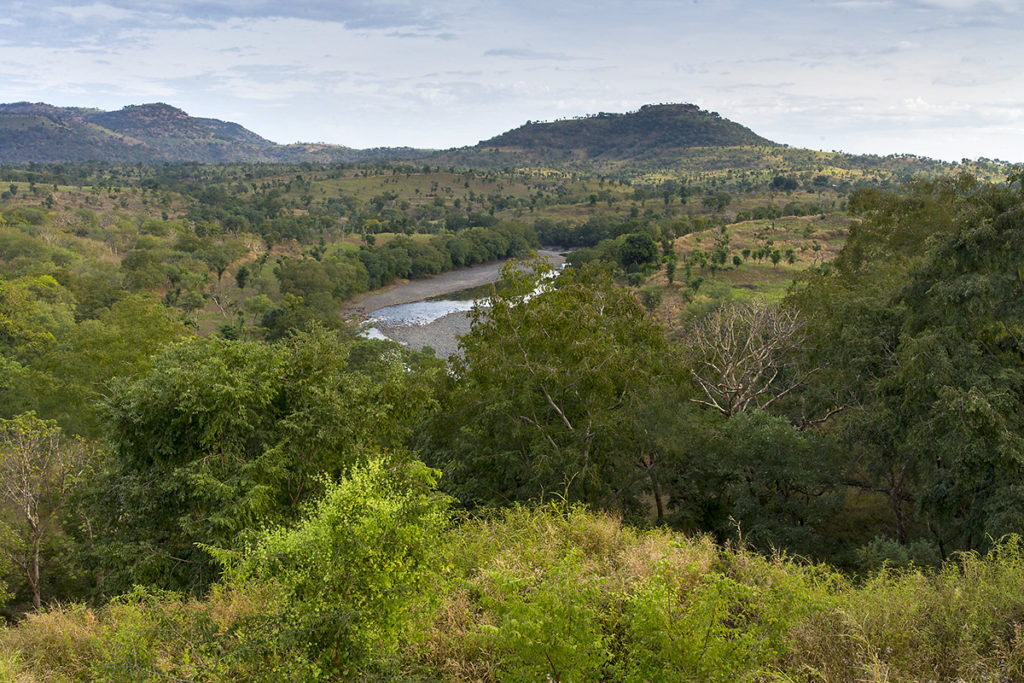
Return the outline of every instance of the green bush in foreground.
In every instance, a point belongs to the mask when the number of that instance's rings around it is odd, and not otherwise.
[[[707,538],[688,538],[662,530],[641,532],[623,526],[614,519],[579,508],[516,509],[492,521],[469,520],[450,537],[448,554],[455,564],[447,592],[440,599],[439,617],[424,628],[428,643],[410,649],[414,677],[435,677],[445,680],[623,680],[717,680],[766,671],[786,652],[788,632],[807,615],[824,606],[839,578],[825,570],[718,548]]]
[[[426,557],[446,523],[447,499],[434,492],[437,473],[418,462],[387,466],[381,459],[356,468],[339,484],[327,484],[325,495],[310,509],[309,517],[296,526],[267,531],[254,547],[238,555],[224,551],[212,551],[225,567],[224,584],[237,592],[266,591],[270,597],[267,611],[246,624],[245,642],[255,668],[268,680],[296,677],[306,680],[364,675],[390,654],[407,618],[406,613],[424,585]]]
[[[266,532],[257,545],[239,556],[218,553],[228,566],[227,579],[202,600],[138,592],[98,609],[75,606],[39,613],[0,634],[0,670],[8,679],[28,681],[87,680],[147,681],[178,680],[651,681],[870,681],[1024,680],[1024,543],[1014,536],[1003,540],[988,555],[965,554],[934,572],[917,569],[883,570],[858,584],[830,569],[718,546],[705,537],[687,537],[661,529],[644,531],[626,527],[613,518],[574,507],[517,508],[449,524],[444,502],[432,492],[432,473],[417,466],[391,468],[376,462],[331,487],[299,526]]]
[[[304,680],[333,680],[363,677],[390,663],[412,607],[419,599],[426,574],[424,562],[447,523],[447,500],[434,491],[436,472],[417,462],[378,458],[358,467],[340,483],[327,483],[325,492],[298,525],[265,530],[254,545],[241,552],[208,549],[225,567],[224,579],[205,600],[185,599],[178,595],[138,589],[97,611],[78,606],[31,615],[21,628],[9,630],[3,648],[8,670],[30,669],[43,680]]]

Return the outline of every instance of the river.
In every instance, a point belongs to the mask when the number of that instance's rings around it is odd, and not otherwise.
[[[468,314],[477,298],[485,295],[484,287],[498,280],[505,260],[443,273],[436,276],[397,283],[386,288],[362,295],[349,302],[342,311],[342,317],[364,320],[364,336],[391,339],[416,350],[430,346],[439,357],[446,358],[458,353],[457,337],[469,331],[471,322]],[[538,255],[544,257],[557,269],[565,263],[564,253],[552,250],[539,250]]]

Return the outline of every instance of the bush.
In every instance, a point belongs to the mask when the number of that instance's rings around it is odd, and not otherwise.
[[[923,567],[933,567],[941,564],[941,558],[938,549],[935,544],[923,539],[904,545],[893,539],[877,535],[872,541],[857,549],[857,567],[863,571],[876,571],[886,566],[894,568],[904,568],[912,566]]]
[[[626,633],[620,679],[630,681],[675,680],[729,681],[762,674],[788,650],[788,631],[806,615],[820,609],[825,598],[818,584],[822,578],[828,583],[829,573],[779,562],[756,560],[741,553],[737,557],[748,562],[756,571],[749,573],[729,569],[700,576],[690,590],[679,582],[680,577],[664,571],[638,586],[630,596],[623,620]]]
[[[653,311],[661,304],[663,293],[661,289],[653,286],[640,288],[639,293],[641,302],[648,311]]]
[[[250,620],[246,627],[249,655],[258,664],[258,670],[269,679],[296,678],[314,680],[339,676],[349,679],[385,665],[407,623],[408,611],[423,589],[424,562],[447,520],[447,500],[435,492],[437,472],[417,462],[388,466],[381,458],[354,469],[351,475],[337,484],[327,483],[325,495],[310,509],[308,517],[298,525],[266,531],[254,546],[239,555],[226,551],[210,550],[225,567],[225,585],[236,592],[269,589],[272,597],[267,614]]]
[[[967,552],[944,564],[938,572],[919,569],[901,570],[885,569],[872,575],[862,586],[840,592],[833,607],[812,617],[791,632],[790,657],[782,665],[790,671],[815,671],[819,681],[878,680],[1024,680],[1024,541],[1013,535],[1001,541],[985,556]]]
[[[722,680],[749,677],[767,669],[787,653],[790,628],[827,604],[828,589],[836,584],[835,576],[826,570],[798,565],[782,558],[766,559],[748,552],[717,549],[707,538],[684,538],[664,530],[638,531],[622,525],[616,519],[575,506],[550,505],[539,509],[518,508],[504,511],[496,519],[468,521],[448,537],[445,554],[452,562],[451,572],[435,581],[445,586],[433,622],[422,625],[427,640],[406,651],[412,676],[445,680],[578,681]]]
[[[140,589],[99,609],[74,606],[30,615],[20,626],[0,632],[0,676],[19,681],[98,680],[139,681],[362,680],[513,681],[681,681],[1024,680],[1024,542],[1018,537],[1003,538],[988,555],[962,554],[936,571],[884,569],[857,584],[825,567],[765,556],[660,529],[642,531],[577,506],[514,507],[448,527],[444,501],[433,494],[433,473],[417,464],[389,468],[379,459],[329,489],[306,521],[292,528],[269,531],[245,554],[216,553],[230,568],[228,581],[202,600]]]

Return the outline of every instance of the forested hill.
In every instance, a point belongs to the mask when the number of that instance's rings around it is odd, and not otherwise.
[[[522,126],[458,152],[458,156],[468,161],[476,157],[484,160],[490,156],[519,158],[525,161],[556,163],[570,161],[589,161],[599,163],[634,162],[670,163],[698,148],[753,147],[775,147],[779,145],[741,125],[691,104],[644,105],[638,111],[626,113],[601,113],[590,116],[546,122],[528,122]]]
[[[214,119],[193,117],[181,110],[163,103],[132,105],[118,111],[90,113],[84,120],[119,134],[160,147],[172,141],[201,141],[206,140],[227,143],[243,143],[260,146],[273,146],[274,143],[246,129],[238,124]]]
[[[103,161],[129,163],[153,163],[187,161],[206,163],[237,162],[344,162],[381,158],[408,158],[423,155],[420,151],[404,148],[359,150],[337,145],[315,144],[278,145],[237,124],[214,119],[193,117],[181,110],[163,103],[135,105],[113,112],[91,109],[22,102],[0,105],[0,163]]]
[[[326,143],[276,144],[234,122],[195,117],[170,105],[158,103],[129,106],[115,111],[22,102],[0,105],[0,164],[96,162],[143,164],[175,162],[222,163],[337,163],[416,160],[430,166],[493,169],[533,167],[608,172],[645,172],[669,167],[698,173],[727,170],[756,171],[821,165],[819,152],[790,148],[763,138],[746,127],[691,104],[648,105],[629,113],[607,113],[550,122],[531,122],[469,147],[439,151],[401,147],[358,149]],[[830,163],[843,167],[892,170],[893,160],[878,157],[838,155]],[[926,173],[941,170],[942,163],[901,154],[895,165]]]

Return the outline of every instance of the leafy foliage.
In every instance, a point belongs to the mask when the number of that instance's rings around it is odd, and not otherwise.
[[[1016,502],[1024,480],[1022,415],[1024,350],[1017,342],[1024,322],[1018,300],[1021,289],[1018,260],[1009,246],[1022,237],[1024,205],[1018,186],[980,186],[970,178],[915,185],[906,197],[863,195],[856,202],[865,219],[852,236],[832,276],[819,278],[823,287],[802,291],[795,299],[814,315],[819,332],[834,343],[817,345],[815,352],[832,367],[806,395],[848,407],[835,429],[863,464],[851,470],[867,484],[885,489],[894,510],[896,537],[905,543],[923,527],[945,555],[957,549],[985,548],[991,539],[1021,529],[1024,512]],[[838,383],[845,391],[825,398],[820,382]]]
[[[551,281],[544,281],[545,269],[535,261],[522,270],[507,269],[500,289],[491,296],[488,306],[475,309],[473,330],[461,340],[465,359],[455,361],[442,408],[430,432],[430,461],[440,464],[451,478],[453,490],[466,502],[497,503],[558,495],[603,506],[629,508],[641,490],[646,437],[636,413],[651,394],[665,360],[665,340],[659,328],[627,290],[616,287],[607,273],[595,268],[570,271]]]
[[[426,560],[432,555],[433,545],[447,523],[446,499],[434,492],[437,473],[416,462],[387,462],[382,458],[374,458],[355,468],[339,484],[327,483],[323,494],[297,526],[263,531],[254,544],[241,552],[211,551],[225,567],[224,583],[233,591],[261,591],[265,585],[271,596],[266,612],[243,626],[250,659],[258,663],[262,681],[296,676],[308,680],[352,679],[366,674],[371,663],[381,664],[393,652],[427,579]]]
[[[436,365],[416,373],[407,372],[406,357],[391,346],[373,342],[342,342],[327,332],[315,330],[276,345],[208,338],[177,345],[157,357],[150,372],[131,382],[123,382],[108,404],[112,453],[104,472],[94,483],[88,502],[95,528],[102,529],[92,543],[93,562],[104,569],[103,592],[117,592],[135,583],[194,590],[206,587],[216,576],[206,556],[193,546],[197,542],[232,548],[261,526],[293,520],[303,502],[320,493],[322,477],[338,477],[363,458],[367,449],[401,445],[421,411],[430,405]],[[353,355],[362,344],[372,347],[371,353]]]

